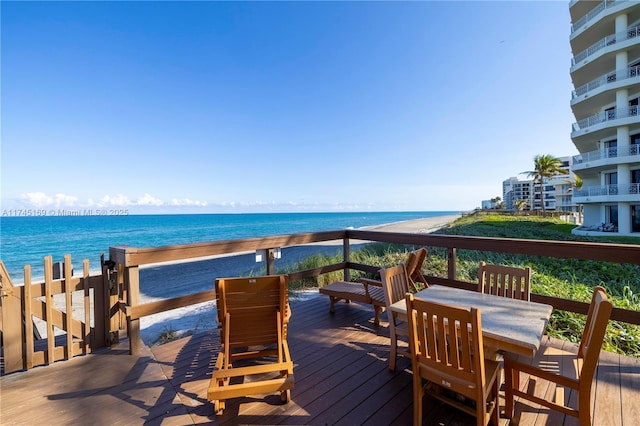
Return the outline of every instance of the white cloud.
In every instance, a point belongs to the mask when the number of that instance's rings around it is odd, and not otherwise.
[[[121,194],[116,195],[112,197],[113,196],[106,195],[99,201],[96,204],[101,207],[111,206],[124,207],[132,205],[129,198]]]
[[[67,207],[71,207],[76,205],[78,201],[78,198],[74,196],[67,195],[65,194],[59,193],[55,195],[55,205],[58,207],[62,206]]]
[[[206,202],[196,200],[192,200],[188,198],[182,199],[177,199],[173,198],[169,204],[173,206],[179,206],[177,207],[188,206],[197,206],[202,207],[207,206],[208,203]]]
[[[137,199],[136,205],[143,206],[160,206],[164,204],[165,203],[161,200],[147,193],[146,193],[141,197]]]
[[[35,207],[42,207],[51,206],[53,203],[53,198],[49,196],[42,192],[34,192],[30,193],[26,193],[19,196],[19,199]]]
[[[78,199],[77,197],[61,193],[55,194],[53,197],[41,192],[22,193],[19,197],[20,200],[32,206],[40,208],[49,206],[64,207],[71,207],[77,205]]]

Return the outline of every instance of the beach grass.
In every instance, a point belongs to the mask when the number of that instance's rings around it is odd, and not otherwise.
[[[483,252],[470,250],[458,250],[457,255],[457,280],[476,282],[479,261],[518,267],[532,267],[531,292],[539,294],[579,301],[589,302],[594,287],[600,285],[604,287],[615,306],[632,310],[640,310],[640,265],[632,265],[615,263]],[[587,237],[570,234],[575,225],[554,218],[511,216],[491,214],[478,216],[469,216],[458,219],[434,234],[549,240],[625,243],[639,244],[640,239],[631,237]],[[352,253],[352,262],[388,267],[405,261],[407,252],[415,248],[402,245],[371,243]],[[603,348],[611,352],[640,357],[640,326],[632,325],[615,321],[610,321]],[[579,342],[587,316],[563,311],[554,310],[547,328],[548,335],[573,342]],[[447,254],[444,248],[428,247],[429,253],[423,269],[430,275],[447,277]],[[305,259],[293,270],[309,269],[342,261],[341,255],[329,256],[318,254]],[[322,275],[318,279],[291,283],[296,288],[324,285],[344,278],[341,270]],[[354,271],[351,278],[355,281],[363,274]],[[291,271],[278,271],[284,274]]]

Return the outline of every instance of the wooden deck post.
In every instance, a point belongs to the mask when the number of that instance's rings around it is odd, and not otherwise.
[[[275,262],[274,253],[274,248],[270,248],[265,250],[266,254],[266,275],[274,275],[275,273],[275,267],[274,260]]]
[[[138,306],[140,301],[139,292],[139,266],[129,266],[125,268],[124,278],[127,300],[127,304],[132,307]],[[127,327],[130,346],[130,354],[135,355],[139,353],[142,346],[140,334],[140,319],[127,319]]]
[[[457,271],[456,269],[457,257],[456,252],[456,248],[449,248],[448,251],[448,279],[455,280]]]
[[[349,262],[350,260],[350,248],[349,239],[344,237],[343,242],[343,254],[344,262]],[[348,267],[344,269],[344,281],[350,281],[350,270]]]

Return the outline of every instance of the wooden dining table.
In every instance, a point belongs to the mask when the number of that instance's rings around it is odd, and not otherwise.
[[[524,356],[533,357],[540,346],[543,333],[552,311],[552,306],[545,304],[514,299],[440,285],[433,285],[416,293],[415,297],[438,303],[467,308],[476,307],[481,311],[482,332],[485,349],[485,356],[492,357],[499,353],[504,351]],[[403,299],[390,306],[390,310],[397,313],[400,318],[406,320],[406,301]]]

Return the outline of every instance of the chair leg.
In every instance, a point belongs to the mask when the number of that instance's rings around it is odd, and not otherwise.
[[[500,405],[499,390],[500,383],[499,379],[496,379],[492,388],[492,398],[495,402],[495,406],[491,418],[495,426],[498,426],[499,424]],[[500,372],[498,375],[500,376]]]
[[[414,417],[413,422],[414,426],[422,425],[422,414],[423,416],[422,407],[422,402],[424,394],[424,389],[422,385],[422,378],[418,375],[414,374],[413,381],[413,409]]]
[[[335,313],[335,309],[336,297],[332,296],[330,296],[330,313]]]
[[[505,380],[505,416],[509,419],[513,417],[514,413],[514,398],[513,389],[519,389],[519,371],[513,369],[510,364],[508,360],[505,360],[504,368]]]
[[[590,389],[587,391],[579,392],[578,397],[578,416],[580,425],[591,425],[592,420],[591,417],[591,402],[590,393],[591,395]]]
[[[375,305],[374,306],[374,314],[375,312],[374,323],[377,327],[380,323],[379,316],[380,318],[381,309],[379,306]]]
[[[217,415],[222,415],[225,408],[225,401],[223,400],[215,400],[214,403],[214,413]]]
[[[394,329],[391,329],[390,334],[390,348],[389,363],[389,367],[390,371],[395,372],[396,361],[397,355],[397,340],[396,336],[395,331]]]

